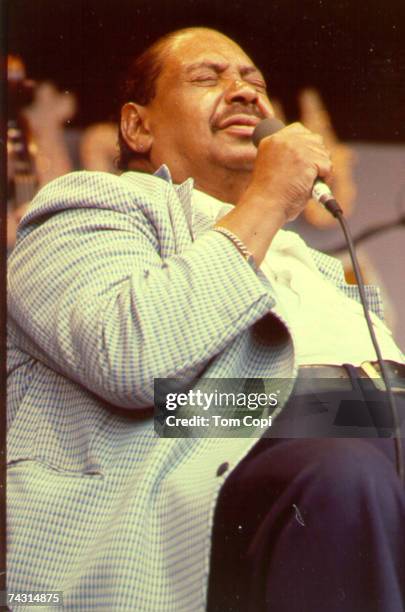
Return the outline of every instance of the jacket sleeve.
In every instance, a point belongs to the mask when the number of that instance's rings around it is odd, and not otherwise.
[[[93,202],[90,206],[76,204],[38,218],[33,215],[10,261],[9,303],[11,326],[15,340],[22,349],[63,375],[72,379],[112,404],[129,408],[140,408],[153,404],[153,378],[193,377],[240,333],[266,314],[274,303],[269,285],[261,274],[257,274],[226,237],[209,229],[183,252],[162,259],[156,228],[145,213],[145,208],[133,204],[131,214]]]

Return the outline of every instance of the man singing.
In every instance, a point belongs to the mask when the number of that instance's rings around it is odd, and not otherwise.
[[[62,591],[66,609],[156,612],[226,611],[271,612],[401,612],[405,601],[405,491],[396,473],[393,440],[378,438],[291,437],[163,439],[155,435],[152,416],[154,378],[180,378],[191,383],[202,378],[291,379],[292,392],[280,415],[309,406],[296,385],[304,376],[342,379],[366,399],[364,362],[376,370],[375,357],[354,287],[345,286],[339,262],[308,248],[299,237],[281,228],[305,209],[315,177],[329,178],[332,164],[320,137],[296,123],[263,140],[256,150],[251,133],[260,120],[274,116],[262,73],[236,43],[217,31],[192,27],[166,35],[135,60],[128,74],[120,125],[121,177],[91,171],[69,174],[47,185],[37,196],[21,224],[17,244],[10,261],[9,442],[10,591]],[[394,381],[399,408],[404,410],[405,371],[402,354],[382,321],[379,297],[370,287],[368,294],[375,331]],[[309,408],[323,412],[320,400]]]

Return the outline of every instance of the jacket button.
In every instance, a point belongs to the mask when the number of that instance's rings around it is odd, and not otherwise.
[[[223,475],[229,468],[229,463],[227,462],[223,462],[218,468],[216,474],[218,477]]]

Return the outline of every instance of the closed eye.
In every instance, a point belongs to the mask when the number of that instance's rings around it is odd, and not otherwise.
[[[255,87],[258,91],[265,92],[266,92],[267,88],[265,81],[246,78],[246,82]]]
[[[202,77],[197,77],[192,79],[191,82],[197,85],[206,86],[213,86],[217,84],[219,79],[215,76],[200,76]]]

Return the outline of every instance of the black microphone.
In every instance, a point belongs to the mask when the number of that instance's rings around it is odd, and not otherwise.
[[[312,197],[326,208],[333,216],[337,217],[338,214],[344,214],[338,203],[335,199],[332,192],[326,183],[318,177],[314,182],[312,190]],[[276,118],[267,118],[258,123],[253,133],[252,138],[254,144],[257,148],[262,139],[273,134],[281,129],[285,126],[283,122]]]

